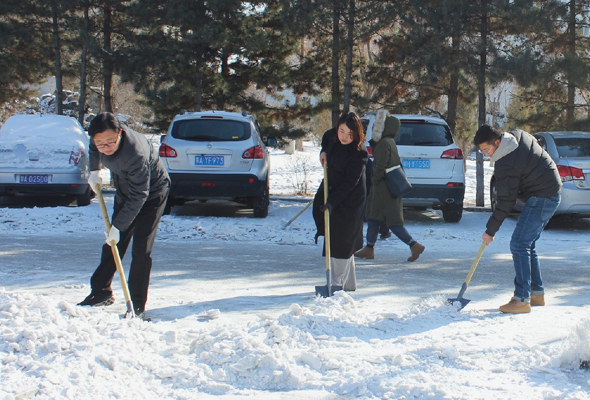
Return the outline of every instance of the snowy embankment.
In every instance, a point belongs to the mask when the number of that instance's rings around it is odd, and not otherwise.
[[[213,398],[316,399],[356,398],[375,399],[590,399],[590,373],[579,369],[580,361],[590,358],[590,306],[583,279],[575,288],[559,287],[560,292],[574,293],[525,315],[502,315],[497,312],[498,297],[474,302],[461,311],[447,304],[445,295],[417,296],[410,290],[380,294],[379,302],[393,305],[385,312],[368,287],[353,293],[339,293],[327,299],[302,296],[285,309],[246,315],[242,317],[205,307],[184,318],[146,322],[134,319],[122,319],[111,309],[77,307],[64,292],[86,293],[88,276],[80,273],[77,286],[56,287],[54,294],[41,294],[38,286],[45,275],[31,274],[26,278],[3,271],[3,257],[28,257],[17,248],[0,253],[0,286],[12,288],[0,290],[0,399],[42,398],[47,399],[194,399]],[[253,248],[262,242],[295,245],[312,252],[320,252],[313,242],[315,228],[308,209],[288,230],[282,226],[306,204],[274,200],[267,219],[173,215],[163,218],[157,240],[168,243],[195,243],[195,247],[211,242],[238,242]],[[32,238],[43,235],[68,242],[74,235],[95,232],[101,236],[104,226],[96,200],[89,207],[0,208],[0,238]],[[450,246],[472,258],[479,244],[487,213],[470,213],[458,224],[432,223],[441,217],[430,211],[425,218],[406,220],[408,227],[427,247],[427,252],[416,263],[400,265],[407,275],[429,270],[433,258]],[[290,157],[274,150],[271,194],[291,194],[306,183],[313,194],[322,176],[317,164],[317,148]],[[568,254],[567,246],[577,246],[565,261],[574,266],[587,266],[584,232],[547,232],[541,240],[543,258],[558,257],[550,252],[557,249]],[[228,279],[197,286],[205,299],[223,286],[234,291],[250,285],[251,295],[271,305],[276,298],[259,287],[271,286],[274,282],[255,282],[263,275],[246,274],[238,279]],[[186,290],[155,274],[149,308],[169,300],[174,290]],[[493,245],[503,253],[498,259],[509,266],[508,234],[515,224],[511,219]],[[50,256],[42,267],[65,281],[73,280]],[[379,248],[392,253],[402,248],[398,240],[379,241]],[[468,200],[474,200],[474,165],[468,164]],[[396,306],[399,295],[412,299],[403,307]],[[493,279],[510,284],[508,275],[491,275]],[[10,279],[29,282],[16,290]],[[358,270],[370,271],[372,263],[362,262]],[[260,268],[256,263],[244,264],[238,268]],[[485,290],[485,279],[478,283]],[[112,197],[107,197],[111,209]]]
[[[30,294],[0,293],[0,301],[3,344],[1,350],[3,383],[0,394],[50,398],[197,398],[199,394],[222,395],[262,395],[259,391],[293,392],[307,398],[327,398],[330,393],[346,396],[375,398],[587,398],[587,387],[577,387],[569,381],[581,350],[587,350],[590,321],[585,320],[559,350],[517,343],[489,342],[490,333],[501,336],[505,323],[486,313],[469,311],[460,313],[446,305],[443,298],[432,298],[414,306],[405,313],[385,315],[368,314],[359,309],[351,295],[340,293],[329,299],[317,299],[306,305],[294,304],[280,316],[260,315],[256,321],[244,326],[199,324],[191,329],[173,330],[169,325],[132,320],[121,320],[118,316],[95,309],[80,308],[66,302]],[[528,395],[513,397],[515,393],[523,390]],[[480,333],[473,329],[475,323]]]

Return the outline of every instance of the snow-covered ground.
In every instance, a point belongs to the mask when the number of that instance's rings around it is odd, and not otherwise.
[[[409,213],[406,226],[428,249],[416,263],[404,262],[409,250],[393,238],[378,243],[376,260],[358,262],[359,290],[324,299],[314,297],[313,286],[325,280],[320,246],[313,243],[315,228],[308,209],[288,229],[282,228],[306,203],[286,200],[283,196],[315,191],[322,177],[316,148],[308,142],[306,151],[289,156],[278,150],[272,150],[271,208],[267,219],[255,219],[235,209],[231,217],[195,212],[188,205],[163,218],[157,240],[148,311],[154,322],[119,318],[125,310],[117,277],[113,285],[118,303],[105,309],[74,306],[89,292],[88,279],[96,264],[104,225],[96,199],[89,207],[0,207],[0,399],[160,399],[257,398],[266,399],[590,399],[590,371],[579,369],[580,361],[590,359],[590,238],[590,222],[572,222],[571,227],[545,231],[537,247],[546,266],[547,304],[526,315],[502,315],[496,308],[510,298],[512,263],[508,245],[515,219],[508,219],[485,254],[467,292],[473,301],[461,312],[445,302],[456,295],[479,245],[489,212],[468,210],[459,224],[445,224],[439,212]],[[475,205],[475,164],[468,160],[466,205]],[[301,257],[302,263],[313,265],[294,272],[285,258]],[[187,261],[186,254],[194,254],[195,270],[179,280]],[[218,269],[199,270],[199,263],[219,263]],[[270,248],[277,253],[257,258],[250,255]],[[243,307],[227,306],[244,300],[247,291],[249,304]],[[460,266],[454,272],[442,264]],[[415,281],[422,282],[422,290],[416,291]],[[235,257],[242,247],[245,257]],[[107,196],[108,207],[112,207],[112,196]],[[491,170],[486,168],[486,183]]]

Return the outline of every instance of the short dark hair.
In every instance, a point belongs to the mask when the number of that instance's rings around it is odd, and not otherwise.
[[[89,125],[88,132],[89,136],[92,137],[98,133],[100,133],[110,129],[118,133],[121,128],[121,124],[114,114],[109,112],[105,112],[96,115],[91,121]]]
[[[474,145],[478,146],[483,143],[488,143],[493,144],[496,140],[501,138],[502,132],[497,128],[495,128],[487,124],[483,124],[477,131],[474,137],[473,141]]]
[[[360,149],[365,140],[365,135],[363,130],[363,126],[360,117],[354,112],[348,112],[350,113],[342,114],[337,123],[337,130],[340,125],[345,124],[351,131],[353,135],[353,141],[357,143],[357,149]]]

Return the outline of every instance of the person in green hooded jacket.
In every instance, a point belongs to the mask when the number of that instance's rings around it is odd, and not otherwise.
[[[379,225],[384,221],[391,232],[410,247],[411,254],[407,261],[416,261],[426,248],[414,239],[404,226],[403,207],[402,197],[394,197],[389,191],[385,182],[385,170],[401,164],[396,144],[394,140],[400,129],[400,121],[395,116],[389,115],[386,110],[378,110],[372,133],[372,140],[377,143],[373,151],[374,159],[372,173],[372,183],[366,207],[366,214],[368,227],[366,237],[367,245],[354,255],[359,258],[374,259],[374,246],[376,242],[379,230]]]

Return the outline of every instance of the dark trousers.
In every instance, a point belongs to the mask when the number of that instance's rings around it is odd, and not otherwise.
[[[132,259],[129,273],[128,284],[131,298],[135,310],[144,311],[147,298],[152,263],[151,255],[157,232],[159,222],[162,216],[168,195],[167,189],[157,198],[152,199],[146,202],[135,219],[127,230],[120,232],[120,240],[117,245],[121,258],[123,258],[130,243],[133,238],[132,253]],[[93,292],[111,291],[111,284],[116,271],[116,266],[110,245],[104,243],[102,250],[101,261],[91,278],[91,287]],[[113,221],[123,206],[115,204],[113,216]]]

